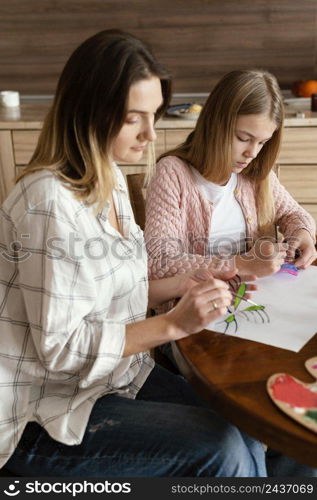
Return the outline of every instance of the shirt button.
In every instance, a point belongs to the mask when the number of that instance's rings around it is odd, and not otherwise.
[[[247,222],[251,223],[253,221],[252,217],[247,217]]]
[[[234,192],[235,195],[239,195],[240,193],[240,192],[237,188]]]

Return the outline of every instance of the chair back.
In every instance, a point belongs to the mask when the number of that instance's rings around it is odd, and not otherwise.
[[[145,188],[144,190],[145,173],[137,173],[133,174],[127,174],[126,177],[130,200],[131,205],[133,210],[136,223],[144,230],[145,222]]]

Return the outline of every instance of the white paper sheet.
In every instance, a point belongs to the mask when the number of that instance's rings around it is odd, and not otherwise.
[[[230,313],[215,322],[208,325],[207,329],[247,339],[298,352],[317,331],[317,266],[311,266],[306,270],[300,270],[297,276],[284,273],[277,273],[271,277],[259,278],[256,282],[259,290],[252,292],[252,298],[257,304],[265,306],[264,311],[240,313],[250,305],[243,300],[235,312],[231,306],[231,310],[235,315],[236,323],[232,322],[228,323],[224,322]]]

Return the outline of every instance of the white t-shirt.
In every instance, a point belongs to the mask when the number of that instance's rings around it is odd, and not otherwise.
[[[230,256],[236,254],[246,252],[246,226],[244,216],[241,207],[234,194],[237,184],[237,174],[233,173],[226,185],[218,185],[206,180],[196,169],[192,167],[193,174],[198,186],[205,198],[213,204],[213,210],[208,240],[208,253],[214,255]]]

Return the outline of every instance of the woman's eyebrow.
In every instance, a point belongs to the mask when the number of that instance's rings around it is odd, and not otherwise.
[[[151,114],[151,112],[149,111],[140,110],[136,109],[131,109],[126,112],[128,113],[137,113],[145,115],[147,114]],[[163,105],[163,100],[155,111],[154,113],[156,113],[161,106]]]

